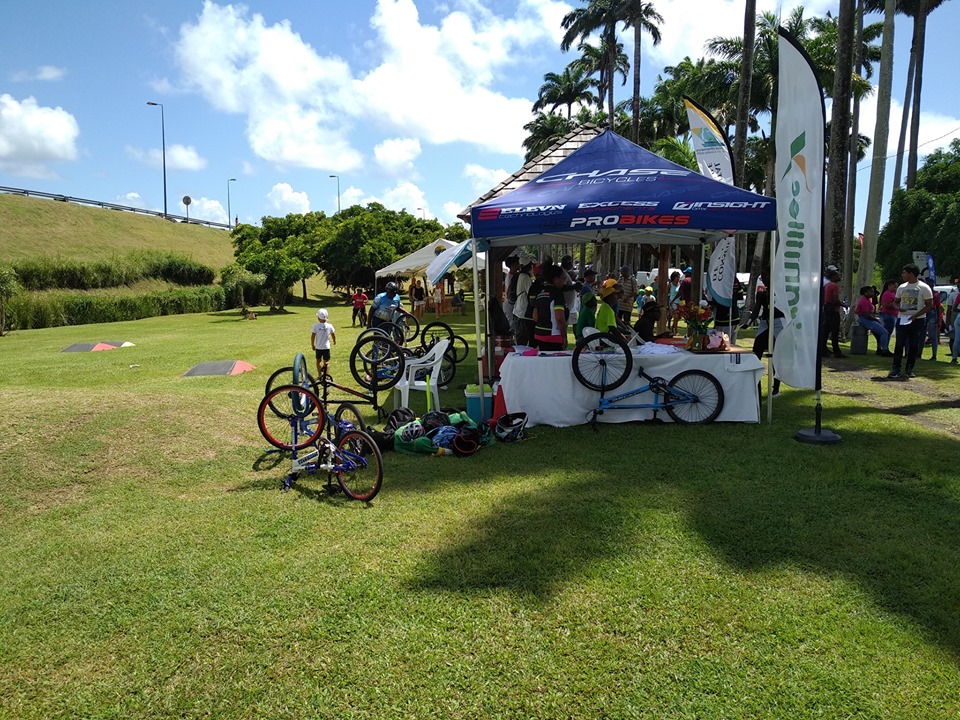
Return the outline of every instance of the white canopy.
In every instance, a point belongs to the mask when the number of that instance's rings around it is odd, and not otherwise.
[[[456,243],[440,238],[385,267],[376,271],[376,277],[397,275],[404,276],[415,276],[424,273],[429,265],[438,254],[448,248],[453,247]]]

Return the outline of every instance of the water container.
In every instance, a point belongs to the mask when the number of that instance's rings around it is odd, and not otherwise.
[[[493,408],[493,392],[491,386],[486,384],[483,387],[483,404],[481,407],[480,386],[476,384],[471,385],[467,385],[465,389],[466,406],[467,414],[478,424],[484,422],[492,416]]]

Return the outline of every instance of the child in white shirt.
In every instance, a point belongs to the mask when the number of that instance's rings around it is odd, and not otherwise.
[[[318,321],[311,327],[311,344],[315,350],[318,376],[318,380],[326,374],[327,367],[331,357],[331,344],[336,345],[335,327],[327,321],[328,317],[328,310],[320,308],[317,312]]]

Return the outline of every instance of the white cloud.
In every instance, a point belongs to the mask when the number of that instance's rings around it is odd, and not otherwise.
[[[374,148],[374,155],[381,167],[391,174],[413,174],[413,162],[421,153],[421,146],[419,140],[412,138],[395,138],[385,140]]]
[[[262,158],[282,166],[351,170],[361,166],[361,156],[347,140],[348,128],[358,108],[347,63],[336,57],[322,57],[293,30],[287,20],[268,27],[259,13],[248,17],[246,8],[239,6],[219,6],[207,1],[196,23],[183,25],[175,50],[186,87],[198,92],[219,110],[247,115],[247,134],[252,150]]]
[[[144,210],[150,209],[144,198],[138,192],[129,192],[115,197],[114,202],[117,204]]]
[[[189,214],[190,218],[225,224],[228,222],[226,211],[220,201],[211,199],[204,197],[192,198],[188,214],[187,207],[180,201],[179,206],[180,214],[185,216]]]
[[[460,211],[464,209],[466,203],[461,203],[454,201],[448,201],[443,204],[443,212],[439,220],[447,225],[455,223],[464,224],[457,216]]]
[[[50,65],[42,65],[34,70],[26,71],[20,71],[12,73],[11,78],[13,82],[40,81],[48,82],[61,80],[67,74],[65,69]]]
[[[242,163],[242,174],[248,176],[252,176],[257,174],[256,168],[248,161],[244,160]]]
[[[470,179],[473,188],[477,195],[482,195],[509,176],[511,173],[503,169],[495,169],[487,168],[477,164],[470,163],[465,166],[463,175]]]
[[[40,106],[32,96],[20,101],[7,94],[0,94],[0,170],[19,176],[38,178],[49,178],[55,175],[50,167],[51,163],[76,160],[77,156],[76,141],[79,135],[79,128],[75,118],[60,107],[53,108]]]
[[[366,204],[364,198],[365,194],[363,190],[356,187],[350,186],[342,192],[340,199],[341,207],[345,209],[357,204]],[[336,198],[334,195],[333,200],[333,206],[336,207]]]
[[[208,162],[191,146],[185,146],[176,144],[169,146],[166,150],[166,165],[168,169],[177,170],[196,171],[203,170]],[[162,148],[153,148],[146,150],[133,146],[126,146],[125,150],[128,155],[139,162],[154,168],[159,168],[163,166],[163,153]]]
[[[302,214],[310,211],[310,203],[309,198],[306,192],[298,191],[293,190],[292,186],[287,183],[276,183],[266,196],[272,208],[278,212],[278,215],[295,214]]]

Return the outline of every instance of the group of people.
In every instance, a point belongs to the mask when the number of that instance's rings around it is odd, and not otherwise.
[[[506,276],[503,309],[516,343],[544,350],[566,350],[570,331],[575,339],[581,338],[586,327],[593,327],[602,332],[620,332],[631,326],[643,340],[650,341],[655,338],[657,325],[665,308],[669,325],[675,332],[680,317],[675,312],[681,301],[690,299],[692,269],[688,268],[683,279],[679,273],[671,274],[667,302],[664,309],[657,303],[657,288],[653,286],[640,287],[628,265],[620,266],[619,275],[610,273],[600,282],[594,267],[586,267],[578,277],[575,271],[572,256],[566,255],[556,265],[548,255],[538,265],[528,253],[520,251],[509,256],[505,261],[508,271]]]
[[[901,282],[889,279],[879,293],[875,287],[867,286],[859,288],[859,298],[853,310],[860,325],[875,336],[877,343],[877,355],[892,358],[892,367],[887,377],[893,379],[915,377],[916,361],[922,357],[923,348],[929,342],[932,361],[937,359],[941,328],[956,324],[960,317],[957,305],[960,300],[956,288],[944,304],[929,282],[920,278],[920,268],[914,264],[907,264],[901,270]],[[832,353],[835,357],[844,357],[838,345],[843,308],[848,306],[842,301],[839,282],[841,277],[836,266],[830,265],[826,267],[823,294],[823,324],[820,335],[824,355]],[[956,364],[960,349],[955,330],[950,363]],[[891,339],[895,341],[893,352],[889,347]]]

